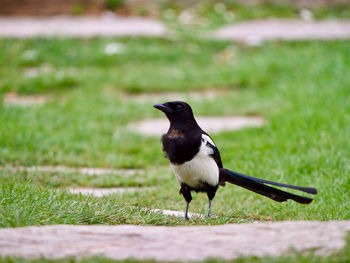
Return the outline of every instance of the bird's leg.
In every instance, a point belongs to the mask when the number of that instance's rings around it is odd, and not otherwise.
[[[187,203],[186,205],[185,218],[187,220],[189,220],[188,213],[188,211],[189,205],[192,199],[191,193],[189,187],[185,184],[181,184],[180,194],[182,194]]]
[[[188,213],[189,203],[188,201],[186,205],[185,218],[187,220],[189,220]]]
[[[212,217],[211,216],[211,212],[212,200],[209,200],[209,205],[208,218]]]
[[[208,218],[211,217],[211,211],[212,201],[215,196],[218,186],[209,186],[208,189],[207,194],[209,201],[209,205]]]

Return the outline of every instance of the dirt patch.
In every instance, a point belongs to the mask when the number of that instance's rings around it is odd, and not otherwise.
[[[106,7],[107,0],[37,0],[1,0],[0,9],[0,15],[39,15],[43,16],[69,14],[81,14],[98,15],[107,10]],[[130,15],[141,14],[149,16],[159,16],[159,10],[164,2],[172,2],[170,1],[148,0],[126,0],[123,4],[114,10],[114,12],[120,15]],[[345,4],[348,4],[348,0],[283,0],[236,0],[232,1],[235,2],[247,5],[254,5],[268,2],[269,3],[281,4],[281,2],[290,5],[298,7],[306,7],[310,8],[322,6],[333,6]],[[193,6],[197,1],[187,1],[181,0],[176,2],[184,8]]]
[[[306,7],[313,8],[311,7],[330,6],[335,6],[344,4],[348,4],[348,0],[311,0],[313,1],[307,0],[233,0],[236,2],[241,3],[247,5],[254,5],[266,3],[281,4],[287,4],[292,6],[301,7]]]
[[[98,226],[64,225],[42,226],[0,229],[0,255],[4,257],[11,256],[30,258],[58,258],[103,256],[108,258],[121,260],[133,257],[140,260],[151,259],[162,261],[176,261],[203,260],[209,257],[229,260],[242,256],[280,256],[296,252],[303,253],[311,252],[320,255],[327,255],[343,248],[346,244],[345,237],[350,228],[350,221],[335,221],[323,222],[301,221],[294,222],[290,221],[272,223],[234,224],[215,226],[182,226],[178,227],[122,225],[118,226]]]
[[[15,92],[10,92],[4,95],[3,101],[4,105],[22,106],[23,107],[32,106],[36,106],[43,105],[46,101],[47,103],[47,97],[46,97],[43,95],[20,95]]]
[[[259,127],[264,125],[265,121],[260,117],[238,116],[231,116],[207,117],[201,116],[195,118],[202,129],[209,133],[216,133],[224,131],[233,131],[241,129],[248,127]],[[129,128],[135,131],[142,134],[152,136],[159,136],[167,132],[169,125],[169,121],[165,118],[158,119],[150,119],[141,121],[141,122],[130,124]]]

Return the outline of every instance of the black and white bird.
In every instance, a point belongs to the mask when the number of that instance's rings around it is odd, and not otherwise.
[[[256,178],[225,169],[223,167],[219,151],[212,139],[207,133],[200,128],[195,119],[191,108],[187,103],[180,101],[174,101],[161,104],[155,104],[154,107],[164,112],[170,122],[169,130],[162,137],[163,150],[166,156],[169,160],[173,171],[180,186],[180,191],[187,203],[185,214],[185,218],[188,219],[188,211],[189,205],[192,199],[191,191],[208,193],[209,205],[208,217],[210,217],[212,201],[219,186],[225,186],[225,182],[235,184],[262,195],[279,202],[283,202],[290,199],[303,204],[307,204],[311,203],[313,199],[306,197],[293,194],[265,185],[267,184],[299,190],[311,194],[317,194],[316,188],[295,186]]]

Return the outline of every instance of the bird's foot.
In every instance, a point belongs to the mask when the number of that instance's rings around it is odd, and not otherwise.
[[[211,212],[212,200],[209,200],[209,203],[208,216],[206,217],[210,218],[211,216]]]
[[[185,215],[185,219],[188,220],[189,220],[188,214],[189,202],[187,202],[186,206]]]

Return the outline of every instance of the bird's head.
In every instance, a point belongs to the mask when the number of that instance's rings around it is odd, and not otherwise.
[[[181,101],[173,101],[169,102],[163,103],[153,105],[153,107],[160,110],[165,113],[165,114],[169,120],[172,124],[179,123],[185,123],[194,121],[195,122],[192,110],[190,106],[190,105],[185,102]]]

